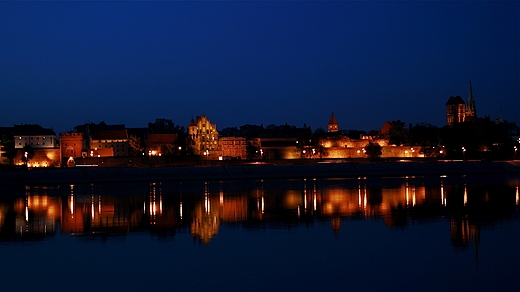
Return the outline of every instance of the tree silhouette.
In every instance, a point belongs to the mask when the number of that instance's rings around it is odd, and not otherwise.
[[[142,153],[144,149],[144,146],[141,140],[138,136],[134,135],[130,135],[129,138],[128,142],[129,146],[129,152],[130,156],[140,156]]]
[[[391,126],[389,130],[389,144],[394,144],[399,146],[400,145],[408,143],[409,138],[408,140],[409,135],[407,130],[405,128],[405,122],[400,121],[402,120],[396,120],[398,121],[393,121],[391,122]]]
[[[365,146],[366,155],[373,161],[378,159],[382,154],[382,148],[378,143],[374,143],[370,142]]]
[[[184,127],[180,126],[176,126],[171,119],[159,118],[157,118],[155,122],[149,122],[148,125],[148,129],[149,127],[151,133],[156,134],[169,134],[180,133],[184,133],[185,131]]]

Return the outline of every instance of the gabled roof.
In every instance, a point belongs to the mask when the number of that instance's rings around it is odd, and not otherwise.
[[[128,139],[127,131],[126,129],[124,130],[102,130],[95,132],[92,136],[92,140],[119,140]]]
[[[446,105],[451,105],[466,104],[463,99],[459,96],[450,96],[450,97],[446,103]]]
[[[13,130],[14,135],[43,135],[56,136],[55,132],[51,129],[47,129],[37,124],[25,124],[21,125],[14,125]]]
[[[338,124],[335,116],[333,112],[329,121],[329,124]]]
[[[390,131],[390,130],[392,127],[391,123],[388,121],[386,121],[382,127],[379,132],[379,135],[385,136],[389,135]]]

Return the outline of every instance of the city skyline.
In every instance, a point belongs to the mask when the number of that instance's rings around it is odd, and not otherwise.
[[[515,1],[491,2],[247,2],[4,2],[0,3],[0,34],[5,42],[0,47],[0,92],[4,109],[0,119],[0,125],[37,124],[63,132],[86,122],[124,123],[128,127],[144,126],[159,117],[167,118],[186,128],[191,118],[204,113],[221,129],[248,124],[309,126],[326,129],[331,112],[335,113],[341,129],[378,130],[386,121],[399,120],[412,124],[426,123],[441,127],[445,125],[445,104],[450,96],[462,96],[465,102],[471,80],[479,117],[489,116],[493,121],[502,113],[504,120],[520,122],[520,46],[519,3]]]

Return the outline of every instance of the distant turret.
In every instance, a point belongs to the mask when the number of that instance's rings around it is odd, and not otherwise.
[[[328,124],[328,131],[329,133],[338,132],[338,124],[334,114],[333,112],[332,114]]]

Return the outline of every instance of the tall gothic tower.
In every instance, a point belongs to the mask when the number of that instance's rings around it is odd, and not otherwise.
[[[466,105],[463,99],[459,96],[451,96],[446,103],[446,121],[447,125],[451,126],[455,123],[461,123],[465,121]]]
[[[469,88],[467,101],[466,114],[466,119],[468,120],[472,120],[476,119],[477,115],[475,102],[472,91],[472,86],[471,79],[469,83]]]

